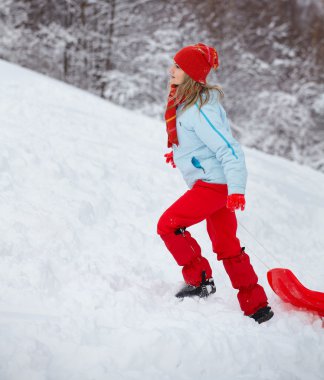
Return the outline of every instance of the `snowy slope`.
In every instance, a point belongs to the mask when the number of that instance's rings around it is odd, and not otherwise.
[[[176,300],[173,295],[181,284],[180,271],[156,234],[156,224],[160,214],[187,189],[179,173],[164,163],[166,137],[163,123],[106,102],[90,94],[22,68],[0,61],[0,309],[0,380],[87,380],[156,379],[160,380],[215,379],[245,380],[260,379],[324,379],[324,332],[322,319],[283,303],[271,291],[266,281],[266,270],[278,266],[289,267],[306,286],[324,292],[324,175],[302,166],[246,148],[249,177],[246,212],[239,214],[239,235],[269,296],[276,317],[261,326],[242,315],[233,290],[220,262],[216,261],[203,223],[190,229],[200,243],[213,268],[217,289],[216,295],[207,300]]]

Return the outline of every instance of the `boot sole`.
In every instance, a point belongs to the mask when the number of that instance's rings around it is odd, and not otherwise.
[[[175,296],[175,297],[180,299],[187,298],[191,298],[195,297],[202,298],[206,298],[215,293],[216,293],[216,289],[214,289],[209,293],[199,292],[195,293],[195,291],[189,293],[189,292],[184,294],[178,293]]]
[[[258,323],[260,324],[269,320],[274,316],[274,314],[271,310],[267,315],[265,315],[257,320]]]

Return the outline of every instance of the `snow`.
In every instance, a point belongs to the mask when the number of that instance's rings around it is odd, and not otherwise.
[[[246,211],[239,213],[239,236],[268,294],[275,318],[261,325],[242,315],[236,297],[221,263],[216,261],[203,223],[190,229],[201,245],[205,256],[211,261],[217,288],[216,294],[206,300],[176,300],[174,294],[181,284],[181,273],[156,233],[156,224],[160,215],[186,188],[179,172],[164,163],[166,138],[164,125],[159,121],[122,108],[85,92],[15,65],[0,61],[0,234],[0,380],[27,380],[184,379],[208,378],[237,380],[262,379],[280,380],[323,379],[324,361],[324,335],[323,322],[317,315],[300,310],[282,302],[271,290],[266,280],[267,269],[275,267],[289,267],[306,287],[324,291],[324,175],[309,168],[250,149],[245,149],[249,173]]]

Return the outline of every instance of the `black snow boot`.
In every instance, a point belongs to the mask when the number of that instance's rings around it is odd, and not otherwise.
[[[212,294],[216,292],[216,286],[215,286],[213,278],[210,278],[206,280],[206,274],[204,270],[202,273],[202,281],[199,286],[195,286],[186,284],[175,296],[178,298],[191,297],[197,296],[201,298],[205,298]]]
[[[273,311],[271,310],[270,306],[265,306],[267,307],[260,308],[258,311],[251,315],[249,316],[252,318],[257,322],[260,324],[267,321],[273,317],[274,315]]]

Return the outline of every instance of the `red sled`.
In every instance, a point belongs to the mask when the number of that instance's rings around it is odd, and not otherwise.
[[[317,312],[320,316],[324,317],[324,293],[316,291],[311,290],[302,285],[293,273],[289,269],[279,268],[275,268],[268,271],[267,275],[268,281],[270,285],[273,290],[283,301],[291,304],[297,307],[306,309],[313,312]]]

